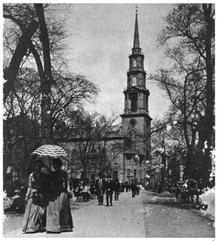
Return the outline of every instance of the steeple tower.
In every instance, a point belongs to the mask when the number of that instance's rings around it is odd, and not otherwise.
[[[127,72],[127,87],[124,91],[124,114],[121,115],[122,119],[122,125],[126,133],[132,132],[134,134],[135,132],[137,137],[138,136],[145,139],[146,135],[147,137],[150,132],[151,126],[151,118],[149,115],[149,107],[148,98],[150,94],[149,90],[146,87],[146,73],[144,69],[144,55],[140,46],[139,32],[138,25],[138,17],[137,6],[136,8],[135,21],[134,36],[134,40],[133,44],[132,53],[129,57],[129,69]],[[132,144],[131,146],[132,152],[143,156],[147,156],[147,154],[150,150],[150,140],[147,140],[145,144],[139,140],[139,145],[137,141],[132,140]]]
[[[127,73],[127,88],[124,92],[125,98],[125,103],[124,114],[137,115],[143,114],[149,116],[148,103],[148,97],[150,94],[148,89],[146,89],[146,73],[144,69],[144,56],[142,52],[142,50],[140,46],[139,34],[138,23],[138,17],[137,8],[136,11],[135,22],[134,37],[134,41],[131,55],[129,55],[129,69]]]

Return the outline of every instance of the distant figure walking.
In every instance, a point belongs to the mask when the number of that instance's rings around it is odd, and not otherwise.
[[[125,185],[126,192],[128,192],[128,182],[126,180]]]
[[[104,189],[104,181],[101,174],[99,174],[99,176],[95,183],[95,187],[97,195],[98,200],[98,204],[101,205],[103,205],[103,201]]]
[[[87,179],[87,182],[83,184],[83,191],[82,189],[83,201],[85,202],[89,201],[91,196],[90,193],[90,185]]]
[[[114,182],[114,199],[115,201],[119,200],[120,186],[119,180],[117,178]]]
[[[137,186],[134,180],[132,180],[131,185],[132,197],[136,197],[135,196],[137,192]]]
[[[107,180],[105,183],[104,188],[105,186],[106,200],[106,205],[108,208],[109,204],[112,206],[113,206],[112,201],[113,197],[114,183],[112,180],[110,175],[108,175]]]

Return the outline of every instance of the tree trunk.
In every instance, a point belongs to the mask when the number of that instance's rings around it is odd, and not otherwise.
[[[214,29],[214,20],[212,14],[212,4],[203,4],[203,9],[205,18],[206,26],[205,53],[206,51],[206,70],[207,74],[206,93],[206,98],[207,102],[205,112],[205,140],[203,141],[207,141],[207,148],[205,149],[205,153],[206,163],[205,167],[208,174],[205,178],[205,182],[208,182],[209,175],[211,171],[211,160],[210,153],[211,147],[215,145],[214,144],[212,140],[213,135],[214,117],[213,110],[214,112],[214,99],[213,78],[213,70],[214,68],[212,60],[212,40]]]
[[[88,178],[87,175],[87,166],[84,166],[83,169],[82,175],[82,179],[83,183],[86,183]]]
[[[42,4],[34,4],[37,16],[39,20],[40,26],[40,39],[42,43],[43,50],[44,68],[44,77],[41,81],[42,99],[41,108],[42,112],[41,123],[41,132],[42,144],[49,144],[52,142],[52,138],[51,113],[51,85],[52,79],[51,66],[50,53],[49,40],[48,33],[45,20],[43,6]]]

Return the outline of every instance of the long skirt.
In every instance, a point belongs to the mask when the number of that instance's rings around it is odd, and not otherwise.
[[[33,198],[30,198],[27,203],[24,215],[23,224],[23,232],[28,233],[40,232],[44,230],[44,226],[43,222],[44,220],[44,216],[45,210],[43,206],[39,203],[35,201],[33,201]]]
[[[56,232],[54,233],[65,231],[70,231],[73,229],[73,225],[71,213],[70,209],[69,200],[67,195],[68,194],[63,192],[53,200],[51,201],[50,199],[48,206],[47,205],[46,225],[46,231],[49,232]]]

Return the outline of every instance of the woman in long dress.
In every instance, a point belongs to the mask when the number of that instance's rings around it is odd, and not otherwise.
[[[51,185],[49,197],[49,202],[47,207],[46,224],[46,231],[48,232],[59,233],[63,231],[72,231],[73,227],[72,217],[71,214],[68,195],[67,194],[67,172],[61,169],[62,165],[62,161],[58,158],[54,159],[53,160],[53,165],[54,171],[51,172],[49,178]]]
[[[34,166],[36,170],[29,175],[28,187],[26,195],[25,200],[27,203],[25,210],[25,212],[23,222],[23,232],[26,233],[40,232],[44,231],[45,221],[44,223],[45,218],[45,214],[46,202],[44,198],[45,185],[47,181],[46,178],[47,180],[46,174],[41,172],[42,167],[43,163],[39,160],[37,160]]]

